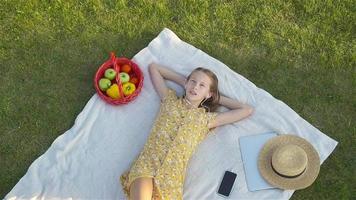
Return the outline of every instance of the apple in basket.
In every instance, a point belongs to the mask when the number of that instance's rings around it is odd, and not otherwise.
[[[100,90],[105,91],[111,86],[111,81],[109,79],[105,78],[101,78],[99,81],[99,86]]]
[[[106,68],[104,75],[107,79],[112,80],[114,79],[116,75],[116,71],[112,68],[108,68],[107,70]]]
[[[136,85],[139,81],[137,77],[131,77],[129,82],[130,82]]]
[[[123,84],[122,87],[124,96],[128,96],[132,94],[136,89],[136,88],[135,84],[134,84],[130,82],[127,82]]]
[[[130,79],[130,78],[129,74],[125,72],[122,72],[118,75],[120,75],[121,82],[124,83],[128,82]]]

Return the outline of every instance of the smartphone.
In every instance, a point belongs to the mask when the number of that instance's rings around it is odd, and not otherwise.
[[[224,175],[221,182],[218,190],[218,194],[220,194],[226,197],[228,197],[230,194],[232,190],[237,174],[233,172],[229,171],[225,171]]]

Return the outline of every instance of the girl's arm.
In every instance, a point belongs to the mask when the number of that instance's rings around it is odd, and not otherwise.
[[[150,74],[151,80],[155,89],[159,95],[161,100],[165,98],[167,94],[168,90],[168,88],[164,80],[165,79],[173,81],[178,84],[184,87],[185,81],[186,83],[186,78],[182,75],[167,68],[161,65],[155,63],[151,63],[148,68],[148,70]]]
[[[252,107],[246,104],[244,104],[236,100],[226,97],[222,95],[220,95],[220,97],[219,104],[226,107],[230,109],[249,108],[253,108]]]
[[[238,101],[221,95],[220,97],[219,104],[228,108],[232,110],[224,112],[218,114],[215,120],[211,121],[207,127],[212,128],[226,124],[236,122],[245,118],[249,116],[253,113],[254,110],[252,106],[238,102]]]

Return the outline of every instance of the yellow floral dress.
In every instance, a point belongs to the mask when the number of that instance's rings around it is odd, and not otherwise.
[[[152,199],[157,200],[174,200],[183,199],[183,189],[187,164],[191,156],[199,143],[205,138],[209,131],[208,124],[211,120],[215,118],[217,114],[216,112],[206,112],[204,108],[188,108],[188,104],[180,97],[177,96],[175,91],[169,88],[167,96],[162,100],[159,112],[156,120],[154,123],[147,141],[143,149],[129,170],[123,173],[119,178],[125,194],[129,199],[130,185],[136,178],[143,177],[149,177],[153,178],[153,195]]]

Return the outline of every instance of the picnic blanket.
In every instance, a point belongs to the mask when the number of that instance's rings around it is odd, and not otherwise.
[[[148,71],[148,66],[152,61],[168,67],[184,75],[188,75],[195,67],[202,66],[212,70],[219,78],[219,89],[223,95],[230,97],[251,105],[255,108],[254,114],[246,119],[235,123],[222,126],[209,133],[196,150],[189,161],[184,186],[184,199],[199,200],[223,199],[216,193],[225,170],[234,171],[237,175],[233,191],[230,195],[230,199],[289,199],[294,191],[290,190],[270,189],[252,192],[248,192],[238,140],[240,136],[250,135],[273,131],[284,134],[288,133],[300,136],[311,142],[318,152],[322,162],[330,155],[338,143],[323,133],[306,121],[287,105],[239,74],[235,72],[223,63],[197,48],[183,41],[171,30],[164,28],[162,32],[143,49],[132,58],[141,68],[145,77],[141,93],[135,100],[126,105],[114,106],[104,102],[96,93],[92,96],[75,120],[74,125],[55,140],[46,152],[33,162],[26,173],[6,196],[5,199],[126,199],[119,181],[120,175],[131,166],[141,151],[148,137],[160,104],[159,97],[151,82]],[[183,89],[172,81],[167,81],[168,86],[177,90],[179,95],[183,95]],[[218,111],[228,110],[221,106]]]

